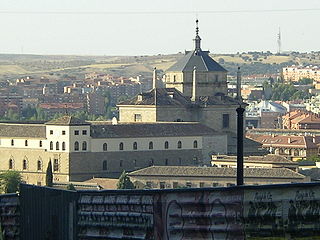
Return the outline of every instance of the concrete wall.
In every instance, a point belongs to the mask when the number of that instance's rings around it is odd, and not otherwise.
[[[123,106],[119,106],[119,121],[122,122],[135,122],[135,117],[134,119],[135,114],[141,114],[142,119],[141,122],[156,122],[156,110],[155,106],[134,106],[136,107],[130,106],[129,107]]]

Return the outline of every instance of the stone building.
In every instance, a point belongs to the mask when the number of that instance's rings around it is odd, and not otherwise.
[[[165,88],[158,87],[160,84],[157,78],[156,70],[154,70],[153,89],[148,92],[139,94],[132,99],[118,104],[120,122],[155,122],[164,121],[187,122],[200,122],[217,131],[226,132],[236,132],[236,109],[241,105],[245,106],[241,99],[239,93],[236,99],[227,95],[227,70],[220,65],[209,56],[209,52],[201,50],[201,39],[199,33],[198,25],[196,29],[195,46],[194,51],[187,51],[181,59],[168,69],[164,77],[164,82]],[[237,87],[240,89],[240,74]]]
[[[176,188],[216,187],[234,186],[236,182],[236,168],[200,167],[195,167],[185,166],[181,167],[169,166],[152,166],[129,173],[130,180],[134,182],[136,186],[140,186],[140,188],[154,188],[159,189],[172,188]],[[296,172],[287,168],[244,168],[244,179],[245,185],[253,185],[285,183],[309,182],[310,178]]]
[[[118,177],[122,171],[130,171],[153,165],[189,165],[193,166],[210,164],[211,154],[215,153],[226,154],[226,136],[198,123],[149,123],[121,124],[106,122],[85,122],[70,116],[64,117],[44,123],[33,124],[29,123],[0,123],[0,171],[9,170],[16,170],[21,172],[25,181],[32,184],[44,184],[46,168],[50,159],[52,163],[55,182],[83,181],[95,177]]]

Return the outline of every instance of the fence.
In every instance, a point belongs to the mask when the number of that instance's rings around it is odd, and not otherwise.
[[[21,214],[20,219],[16,217],[19,208],[16,203],[16,210],[9,210],[1,211],[1,221],[3,226],[8,213],[15,217],[12,225],[18,230],[10,239],[49,239],[60,240],[119,239],[153,239],[157,240],[186,239],[320,239],[320,183],[306,183],[304,184],[292,184],[219,188],[190,189],[150,190],[126,190],[82,191],[74,192],[27,185],[21,185],[20,196],[14,195],[4,195],[0,197],[1,204],[9,207],[9,202],[20,203]]]

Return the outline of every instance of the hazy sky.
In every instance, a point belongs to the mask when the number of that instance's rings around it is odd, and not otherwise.
[[[320,0],[184,0],[40,0],[0,0],[0,53],[70,54],[95,55],[134,55],[175,53],[193,48],[192,40],[195,34],[195,18],[199,18],[200,35],[202,39],[202,48],[215,53],[229,53],[255,50],[276,52],[278,27],[281,28],[283,50],[307,51],[320,51]]]

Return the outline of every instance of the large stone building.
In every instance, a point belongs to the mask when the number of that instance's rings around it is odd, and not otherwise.
[[[210,164],[211,154],[226,154],[226,136],[204,125],[197,123],[148,123],[122,124],[102,122],[85,122],[70,116],[63,117],[46,123],[31,124],[23,123],[0,123],[0,171],[9,170],[16,170],[21,172],[25,181],[32,184],[44,184],[46,169],[50,159],[53,164],[54,182],[82,181],[94,177],[118,177],[123,170],[130,171],[153,165],[189,165],[194,166]]]
[[[148,92],[139,94],[135,98],[118,104],[120,122],[157,122],[161,121],[190,122],[200,122],[218,131],[225,132],[236,132],[236,108],[243,104],[239,95],[235,99],[227,95],[227,71],[209,56],[209,52],[201,50],[201,39],[198,33],[198,25],[196,29],[195,46],[194,51],[187,51],[181,59],[168,69],[164,77],[164,82],[165,88],[160,89],[155,70],[154,73],[154,80],[153,89]]]

